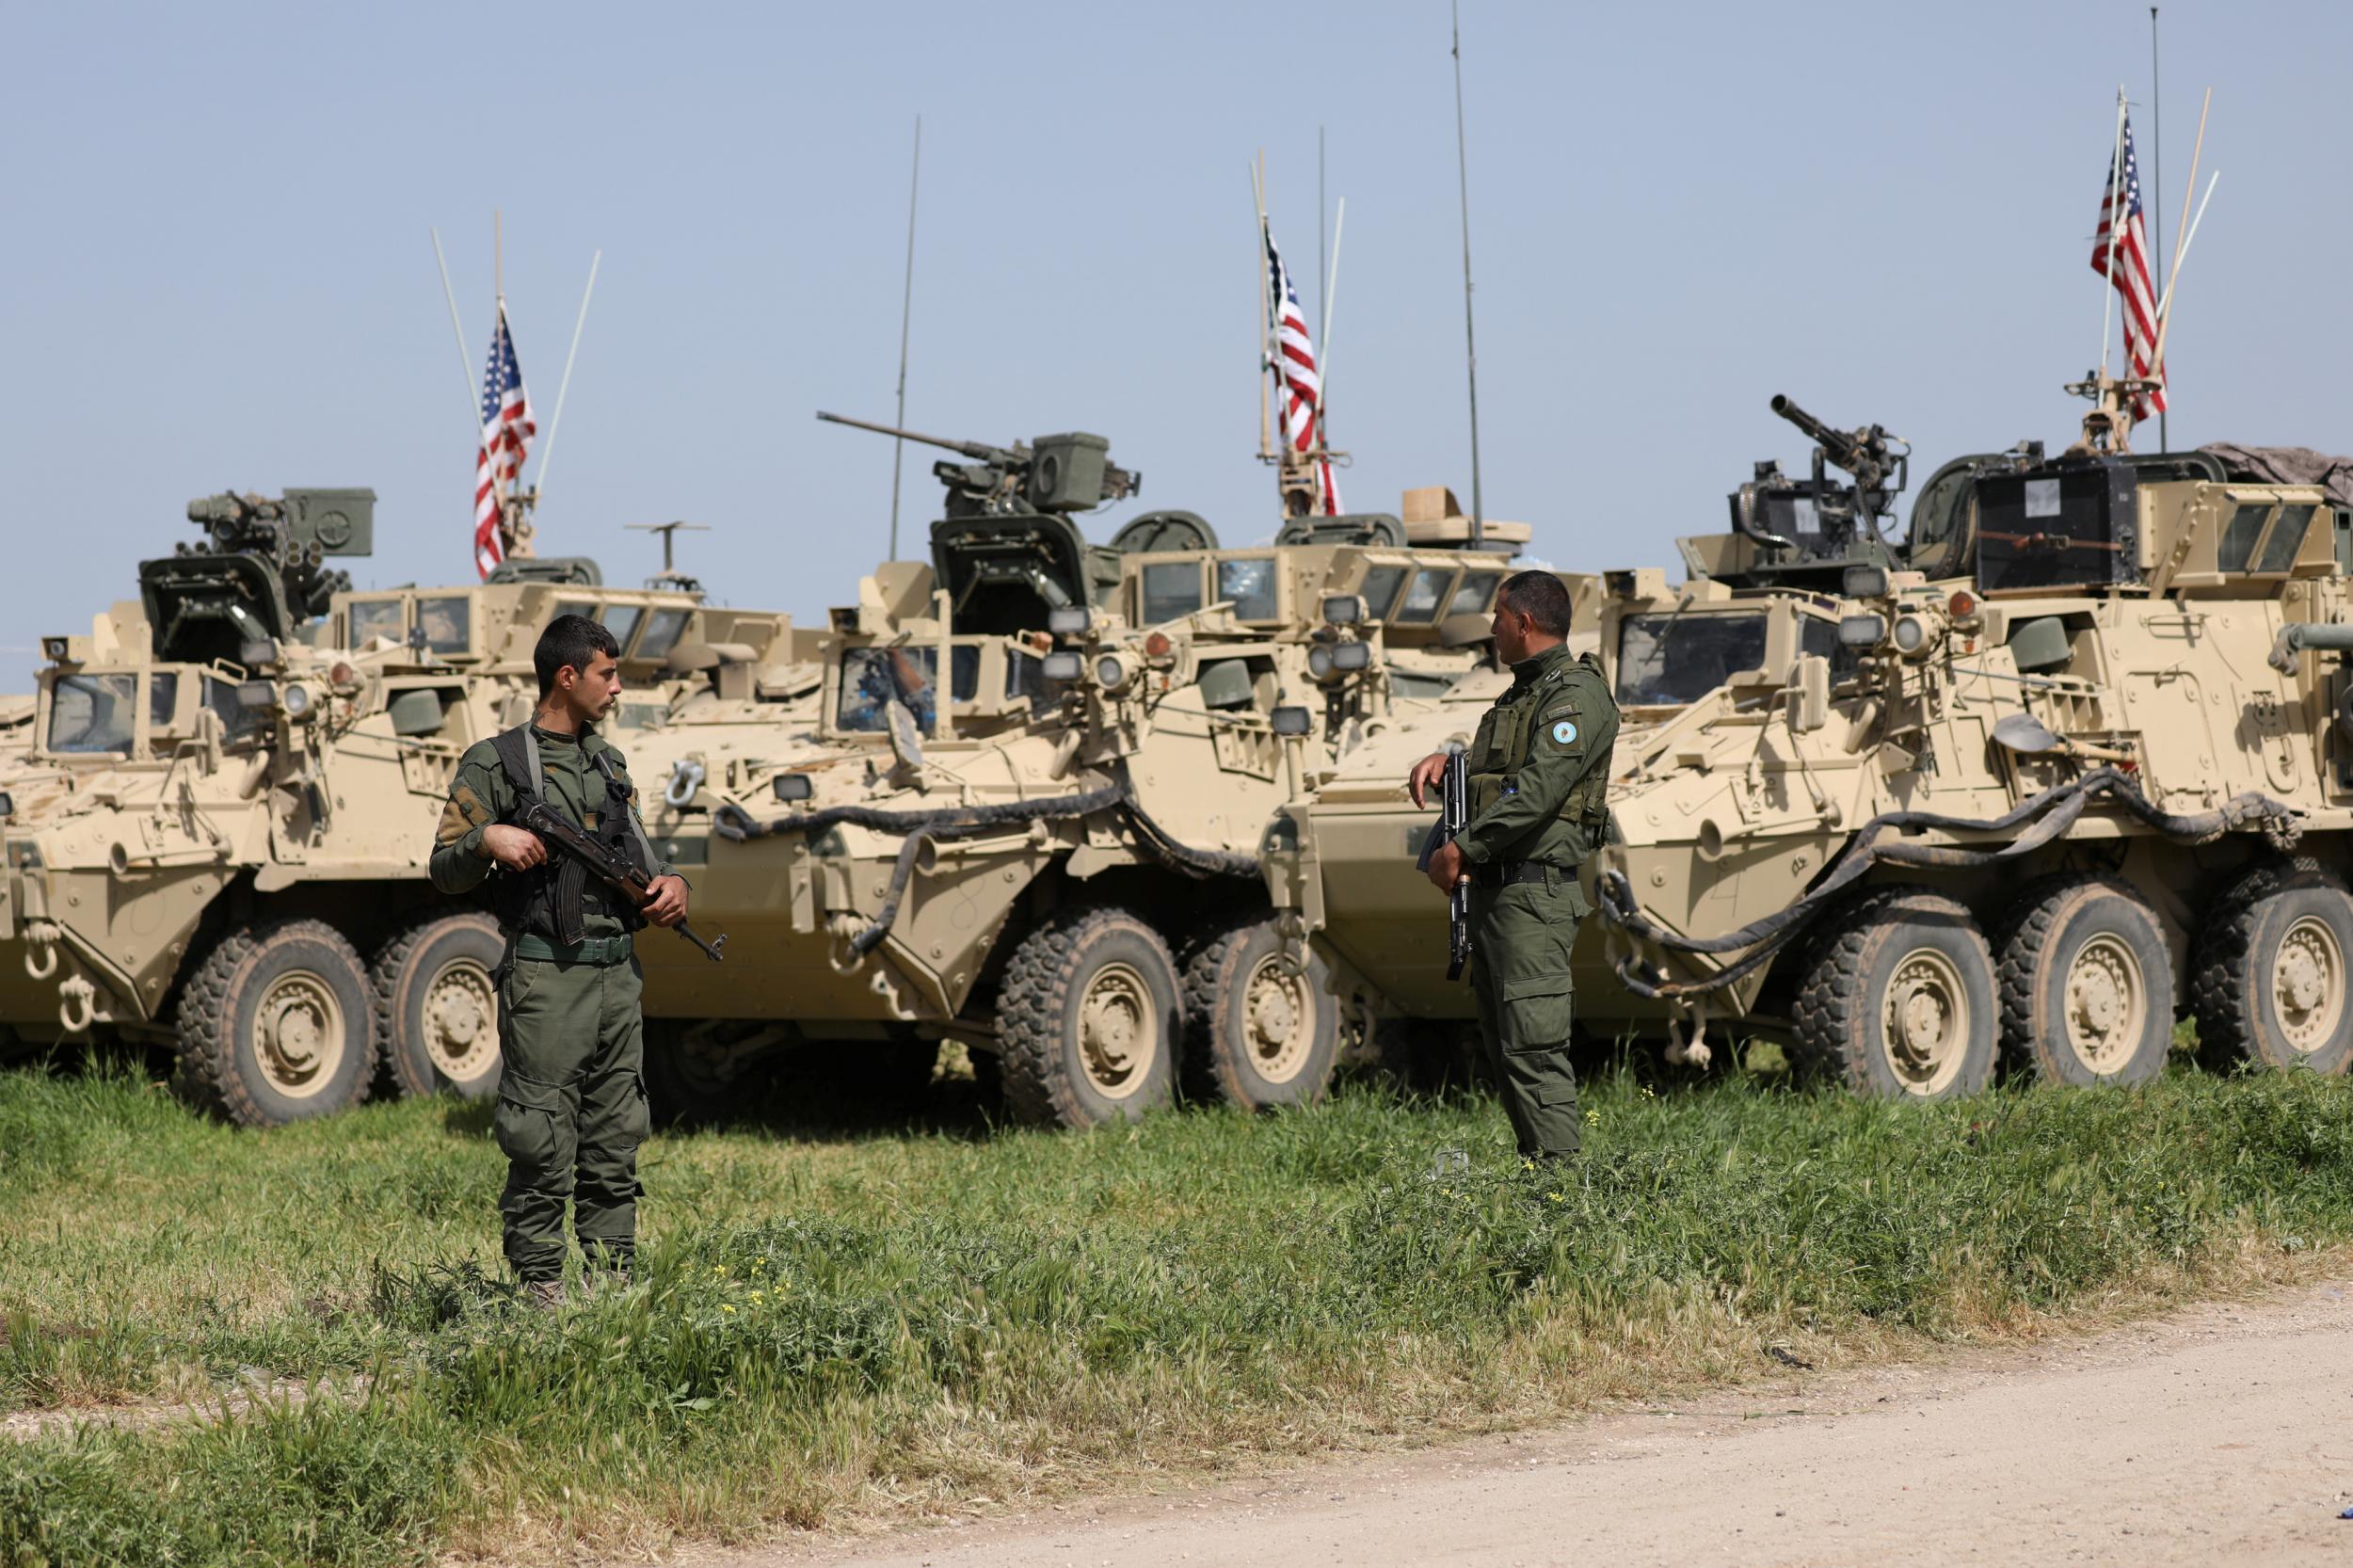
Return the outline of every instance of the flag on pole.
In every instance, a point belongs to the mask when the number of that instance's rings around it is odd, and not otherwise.
[[[2121,297],[2126,351],[2132,376],[2161,383],[2152,394],[2133,400],[2132,416],[2142,422],[2166,408],[2163,366],[2151,366],[2159,328],[2137,176],[2137,161],[2127,115],[2121,136],[2121,176],[2113,165],[2104,172],[2100,218],[2090,263],[2093,271],[2108,278]],[[2122,215],[2121,227],[2112,228],[2120,203]]]
[[[505,557],[499,526],[502,502],[520,474],[536,425],[501,298],[485,376],[481,406],[482,434],[477,456],[474,552],[478,571],[485,578]]]
[[[1269,289],[1276,328],[1276,360],[1273,367],[1280,389],[1283,438],[1291,450],[1305,453],[1323,446],[1323,412],[1318,366],[1308,327],[1287,269],[1273,240],[1270,227],[1262,227],[1267,258]],[[1342,512],[1333,468],[1328,458],[1319,457],[1316,467],[1319,490],[1327,516]]]

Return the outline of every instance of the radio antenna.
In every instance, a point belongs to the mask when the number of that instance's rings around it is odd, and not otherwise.
[[[920,181],[920,115],[915,120],[913,166],[911,170],[909,217],[903,298],[902,342],[898,374],[896,424],[904,427],[909,334],[911,320],[912,269],[916,232],[917,201]],[[895,438],[892,495],[889,535],[889,558],[897,561],[904,440]]]
[[[543,500],[545,488],[575,360],[585,321],[601,256],[600,248],[592,254],[592,261],[560,383],[558,394],[532,495],[535,507]]]
[[[1473,291],[1467,202],[1466,140],[1465,131],[1459,30],[1459,0],[1451,0],[1452,50],[1458,128],[1458,174],[1460,183],[1464,248],[1466,360],[1468,380],[1472,484],[1472,511],[1468,542],[1474,551],[1483,549],[1483,511],[1480,471],[1476,381],[1476,360],[1472,301]]]
[[[452,320],[454,333],[460,357],[461,381],[464,387],[470,429],[477,442],[481,438],[482,422],[477,404],[477,392],[473,385],[471,358],[464,340],[460,314],[456,304],[442,247],[436,228],[429,229]]]
[[[2153,180],[2150,204],[2152,259],[2162,256],[2164,250],[2162,235],[2162,102],[2158,30],[2158,7],[2153,4],[2150,8],[2152,50]],[[2167,412],[2161,408],[2159,415],[2160,430],[2159,450],[2170,450]],[[2163,381],[2164,374],[2161,361],[2153,360],[2151,374]]]

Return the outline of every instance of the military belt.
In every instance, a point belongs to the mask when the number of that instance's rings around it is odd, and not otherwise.
[[[1500,861],[1491,866],[1474,868],[1474,880],[1479,885],[1490,887],[1505,887],[1523,884],[1545,884],[1550,875],[1556,872],[1562,881],[1574,879],[1574,869],[1536,860]]]
[[[576,944],[559,944],[533,933],[523,933],[514,936],[512,952],[515,958],[567,964],[580,963],[605,966],[628,962],[633,954],[633,937],[628,934],[585,939]]]

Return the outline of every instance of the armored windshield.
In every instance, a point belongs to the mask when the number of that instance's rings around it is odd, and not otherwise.
[[[132,748],[138,677],[127,674],[79,674],[59,676],[53,684],[46,743],[49,750],[57,753],[126,753]]]
[[[1725,683],[1732,675],[1762,666],[1766,656],[1768,618],[1766,614],[1667,614],[1631,617],[1622,624],[1615,696],[1623,706],[1677,706],[1690,703]]]
[[[936,724],[936,647],[909,647],[852,648],[843,654],[837,722],[841,730],[855,732],[885,732],[888,704],[895,699],[907,707],[920,728],[928,731]],[[952,703],[972,700],[978,693],[980,648],[974,645],[958,645],[951,648]]]

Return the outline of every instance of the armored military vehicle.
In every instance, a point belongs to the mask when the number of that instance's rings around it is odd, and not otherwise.
[[[813,664],[783,616],[719,609],[691,591],[605,588],[590,561],[513,561],[482,585],[356,592],[326,561],[370,552],[374,495],[366,490],[290,490],[281,500],[220,495],[191,504],[206,539],[139,567],[141,597],[95,618],[90,634],[44,637],[30,755],[1,805],[0,1022],[31,1042],[105,1034],[175,1048],[183,1091],[234,1120],[259,1126],[332,1111],[360,1098],[379,1070],[395,1090],[484,1092],[496,1080],[495,1003],[488,976],[501,951],[490,919],[434,895],[424,872],[440,800],[463,747],[525,716],[536,689],[529,659],[539,627],[561,610],[594,614],[617,634],[632,692],[617,717],[625,728],[667,723],[672,711],[813,696]]]
[[[1672,589],[1656,570],[1606,573],[1601,633],[1624,714],[1610,794],[1615,842],[1591,864],[1587,892],[1599,910],[1577,946],[1578,1014],[1588,1030],[1668,1034],[1671,1058],[1704,1064],[1728,1032],[1782,1038],[1801,1064],[1868,1095],[1941,1097],[1982,1088],[2004,1057],[2057,1082],[2133,1082],[2160,1070],[2178,1011],[2193,1012],[2207,1054],[2337,1073],[2353,1058],[2353,706],[2343,653],[2353,648],[2353,497],[2232,452],[2129,452],[2131,386],[2101,379],[2084,441],[2053,458],[2035,444],[1945,465],[1922,490],[1906,539],[1891,545],[1877,520],[1901,472],[1872,469],[1873,431],[1829,434],[1824,457],[1863,461],[1852,486],[1785,481],[1769,471],[1734,498],[1734,532],[1683,546],[1690,581]],[[1426,1027],[1470,1015],[1467,988],[1445,984],[1441,907],[1410,861],[1429,819],[1405,805],[1399,784],[1411,761],[1477,722],[1467,703],[1356,747],[1324,787],[1286,812],[1297,847],[1268,856],[1273,900],[1330,966],[1352,1005]]]
[[[661,796],[652,832],[694,869],[696,916],[760,961],[712,967],[679,944],[641,942],[648,1015],[665,1049],[649,1052],[648,1078],[675,1110],[727,1106],[784,1046],[807,1039],[861,1043],[920,1074],[943,1039],[962,1041],[1022,1119],[1079,1126],[1137,1113],[1170,1097],[1180,1079],[1247,1106],[1305,1101],[1321,1094],[1336,1048],[1337,1019],[1318,971],[1280,961],[1257,860],[1272,813],[1341,735],[1377,732],[1401,708],[1445,688],[1482,656],[1441,635],[1447,616],[1483,613],[1508,568],[1513,529],[1489,527],[1498,549],[1472,552],[1443,490],[1414,497],[1411,520],[1384,515],[1291,520],[1265,547],[1226,549],[1198,515],[1164,509],[1133,519],[1106,546],[1088,542],[1074,515],[1136,488],[1099,437],[1073,433],[1010,447],[943,441],[963,459],[936,465],[948,496],[926,562],[886,563],[832,618],[816,751],[782,760],[763,738],[676,722],[632,744],[632,768]]]

